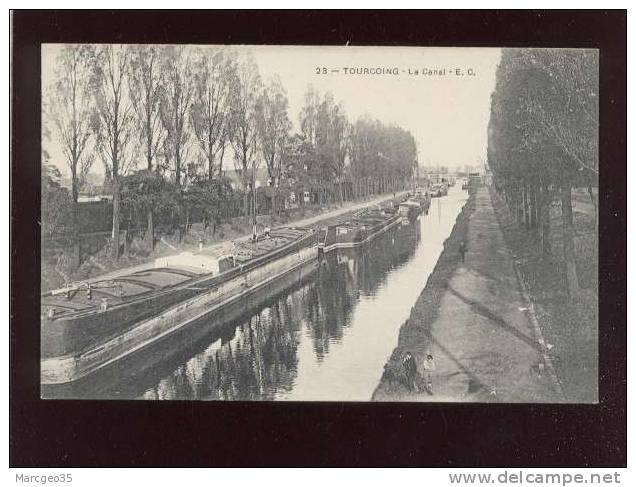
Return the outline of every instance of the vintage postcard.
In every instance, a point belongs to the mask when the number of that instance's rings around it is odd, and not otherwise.
[[[494,402],[513,403],[598,403],[598,113],[599,99],[598,50],[586,49],[272,46],[230,45],[42,44],[41,251],[41,394],[42,398],[174,400]]]

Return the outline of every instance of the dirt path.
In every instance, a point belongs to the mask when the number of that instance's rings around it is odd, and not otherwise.
[[[387,365],[380,383],[374,394],[374,400],[456,401],[498,402],[558,402],[563,400],[550,363],[545,361],[547,354],[538,330],[534,325],[520,289],[511,255],[506,246],[486,188],[480,188],[474,199],[463,210],[435,269],[412,311],[411,317],[401,329],[399,343]],[[410,392],[406,387],[400,359],[407,350],[415,355],[420,373],[427,353],[433,355],[436,369],[432,372],[432,392]],[[464,239],[468,242],[465,262],[461,262],[458,250],[459,242]]]
[[[329,220],[338,218],[366,207],[385,202],[394,199],[392,194],[385,194],[380,197],[351,204],[346,204],[339,208],[321,213],[301,220],[291,221],[280,227],[288,227],[292,226],[299,227],[309,227]],[[117,277],[146,269],[154,266],[153,260],[139,265],[123,268],[94,277],[88,280],[92,281],[97,280],[112,279]],[[230,241],[240,241],[250,239],[249,235],[239,238],[215,243],[205,248],[212,249],[223,247]],[[396,198],[402,197],[407,191],[396,192]],[[174,254],[180,253],[184,249],[175,249]],[[172,254],[164,254],[163,257]]]
[[[386,195],[386,194],[376,198],[352,204],[346,204],[339,208],[317,215],[300,220],[291,222],[282,226],[291,226],[308,227],[321,222],[326,219],[329,219],[347,214],[369,206],[382,203],[394,199],[392,194]],[[396,192],[396,198],[400,198],[408,192],[406,191],[399,192]]]

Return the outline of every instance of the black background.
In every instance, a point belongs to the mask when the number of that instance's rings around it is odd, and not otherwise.
[[[355,11],[285,11],[13,11],[12,92],[10,426],[10,465],[15,467],[134,466],[485,466],[626,466],[626,13],[622,11]],[[600,49],[600,308],[600,405],[556,405],[357,403],[304,403],[93,401],[44,401],[39,399],[39,303],[40,119],[40,42],[283,44],[342,45],[354,45],[587,47]]]

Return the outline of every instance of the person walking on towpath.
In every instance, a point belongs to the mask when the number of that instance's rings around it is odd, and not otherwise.
[[[418,392],[417,381],[417,366],[414,358],[412,354],[407,351],[403,357],[402,361],[402,365],[407,381],[407,386],[409,390],[414,392]]]
[[[459,254],[460,252],[462,262],[465,262],[465,254],[467,250],[466,242],[463,240],[462,240],[459,245]]]
[[[425,389],[429,394],[433,394],[432,383],[432,373],[436,368],[434,360],[432,354],[427,354],[426,358],[423,365],[425,384]]]

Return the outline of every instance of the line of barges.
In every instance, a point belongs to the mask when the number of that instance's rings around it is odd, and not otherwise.
[[[98,279],[70,284],[64,288],[48,292],[41,296],[41,381],[43,385],[63,384],[75,381],[198,323],[204,317],[212,317],[227,306],[260,293],[266,295],[277,281],[292,282],[295,274],[300,278],[318,266],[318,257],[336,248],[351,248],[367,243],[401,222],[412,219],[414,214],[403,215],[400,206],[392,204],[363,209],[345,222],[328,226],[319,231],[305,228],[277,228],[255,238],[229,243],[223,246],[159,258],[144,268],[107,279]],[[418,212],[423,210],[428,196],[415,194],[408,200],[419,204]]]

